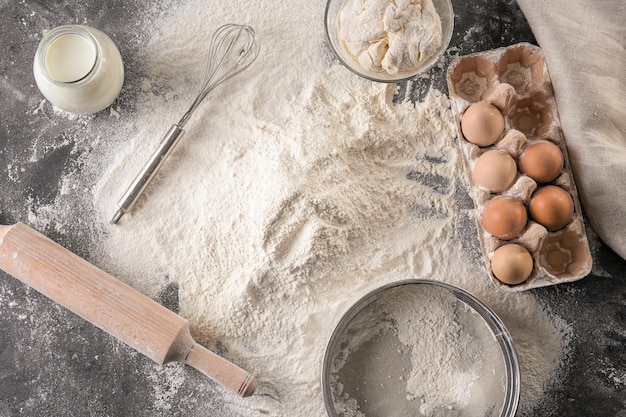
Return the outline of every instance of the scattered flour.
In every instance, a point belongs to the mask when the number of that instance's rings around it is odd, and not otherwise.
[[[195,339],[256,374],[260,385],[255,396],[243,400],[224,393],[228,408],[247,416],[282,416],[321,417],[325,414],[319,380],[321,361],[328,336],[339,317],[360,295],[387,282],[418,276],[454,283],[474,293],[501,316],[515,339],[522,369],[522,416],[540,401],[545,387],[557,375],[569,342],[570,327],[548,311],[529,293],[505,293],[492,288],[480,259],[470,256],[464,248],[479,245],[472,221],[456,199],[464,175],[447,97],[434,89],[415,105],[408,101],[393,104],[394,87],[361,80],[333,62],[324,41],[322,5],[303,1],[292,3],[244,0],[232,8],[228,2],[212,4],[191,0],[161,18],[139,61],[146,67],[131,96],[132,110],[120,105],[107,116],[112,126],[84,145],[94,148],[81,161],[81,169],[64,176],[61,195],[49,205],[38,205],[28,221],[63,231],[58,213],[77,213],[73,220],[100,238],[94,250],[101,266],[153,298],[169,281],[179,283],[180,313],[190,320]],[[177,121],[196,95],[204,72],[207,41],[214,29],[227,21],[253,25],[261,45],[260,57],[246,72],[212,92],[187,125],[185,137],[138,205],[117,227],[107,225],[118,199],[172,122]],[[182,375],[170,370],[154,376],[155,385],[171,372],[178,382],[170,391],[155,389],[156,407],[165,411]],[[46,112],[48,106],[38,103],[35,113]],[[97,186],[84,178],[98,178]],[[80,119],[86,125],[97,122]]]
[[[154,403],[157,410],[167,412],[171,410],[173,398],[178,394],[180,388],[183,384],[185,380],[184,376],[185,368],[174,364],[167,364],[163,366],[159,366],[155,364],[151,364],[147,366],[146,372],[148,379],[152,384],[153,393],[155,401]]]

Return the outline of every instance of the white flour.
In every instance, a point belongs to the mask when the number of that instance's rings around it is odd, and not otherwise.
[[[392,316],[399,320],[398,331],[399,340],[405,345],[414,347],[411,356],[412,367],[407,382],[407,390],[410,399],[421,399],[422,403],[420,410],[424,416],[431,416],[444,410],[453,410],[454,414],[461,416],[489,415],[485,411],[496,404],[500,406],[502,387],[498,390],[492,390],[490,401],[486,401],[476,410],[476,402],[472,400],[472,388],[481,388],[488,385],[491,390],[494,384],[486,384],[491,376],[499,381],[503,380],[503,364],[489,354],[494,352],[494,339],[485,333],[487,329],[479,315],[471,312],[461,303],[455,300],[452,294],[431,289],[418,291],[414,289],[410,291],[404,291],[388,296],[383,300]],[[416,320],[417,317],[424,317],[424,320]],[[472,412],[467,412],[465,408],[470,408]]]
[[[190,320],[194,338],[259,376],[258,395],[245,399],[224,395],[229,408],[246,416],[284,416],[321,417],[325,414],[319,384],[321,360],[327,338],[340,315],[362,294],[382,284],[402,278],[423,277],[450,282],[466,288],[490,305],[503,319],[516,340],[522,368],[522,414],[533,409],[562,364],[570,337],[568,326],[546,310],[529,294],[507,294],[490,287],[483,265],[465,249],[479,247],[474,228],[459,207],[457,188],[464,184],[459,152],[453,141],[454,128],[447,98],[432,90],[421,104],[392,104],[393,86],[365,82],[331,61],[323,32],[323,5],[312,2],[239,2],[236,7],[227,2],[210,4],[197,0],[181,6],[170,16],[161,18],[141,60],[147,69],[139,85],[132,86],[132,109],[116,108],[109,118],[112,127],[94,141],[97,154],[80,162],[87,178],[100,178],[97,187],[74,173],[63,178],[63,193],[52,205],[40,207],[29,219],[34,225],[58,222],[52,213],[67,212],[80,200],[87,208],[77,220],[103,237],[98,264],[153,298],[170,280],[179,284],[180,313]],[[262,54],[249,70],[211,93],[187,126],[185,137],[132,215],[128,215],[115,227],[107,225],[118,199],[171,123],[177,121],[196,95],[203,73],[207,40],[215,28],[228,21],[251,24],[257,32]],[[154,375],[155,406],[166,411],[176,392],[162,388],[165,373]],[[172,372],[179,388],[183,372]],[[98,219],[87,218],[95,205]]]

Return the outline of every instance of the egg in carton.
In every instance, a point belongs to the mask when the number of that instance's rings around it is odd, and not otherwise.
[[[569,161],[546,62],[540,48],[526,42],[506,47],[459,57],[449,67],[447,77],[453,112],[457,120],[458,137],[471,183],[470,194],[477,207],[477,222],[483,254],[493,283],[506,290],[516,291],[574,281],[585,277],[591,270],[592,261],[580,204]]]

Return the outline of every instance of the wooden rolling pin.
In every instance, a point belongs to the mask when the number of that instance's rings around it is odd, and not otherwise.
[[[188,321],[86,261],[24,224],[18,223],[11,226],[0,225],[0,268],[81,317],[119,339],[160,364],[177,361],[190,365],[217,382],[222,384],[244,397],[250,396],[256,390],[256,379],[251,374],[196,343],[190,334]]]

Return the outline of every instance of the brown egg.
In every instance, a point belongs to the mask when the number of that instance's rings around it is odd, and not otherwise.
[[[484,229],[489,233],[495,237],[504,240],[510,240],[516,237],[524,228],[527,222],[527,211],[521,201],[507,196],[498,196],[489,201],[484,207],[481,218]]]
[[[561,229],[567,225],[573,216],[574,210],[574,206],[572,198],[568,192],[558,186],[548,185],[539,188],[533,195],[529,203],[529,210],[531,218],[551,231],[555,231]]]
[[[485,102],[478,102],[470,105],[463,114],[461,120],[461,130],[466,140],[481,147],[489,146],[495,143],[500,137],[504,130],[504,118],[498,109],[494,106]]]
[[[517,244],[507,244],[500,247],[495,251],[491,261],[491,269],[494,276],[500,281],[509,285],[516,285],[525,281],[531,274],[533,270],[533,259],[530,253],[524,246]]]
[[[507,152],[498,150],[489,150],[480,156],[475,163],[472,173],[475,183],[479,186],[488,190],[493,193],[498,193],[504,191],[509,188],[515,179],[517,172],[517,167],[515,161]]]
[[[540,140],[533,143],[524,150],[518,159],[518,165],[521,172],[527,175],[538,183],[548,183],[556,179],[560,174],[564,165],[564,158],[562,153],[558,146],[551,142],[546,140]]]

